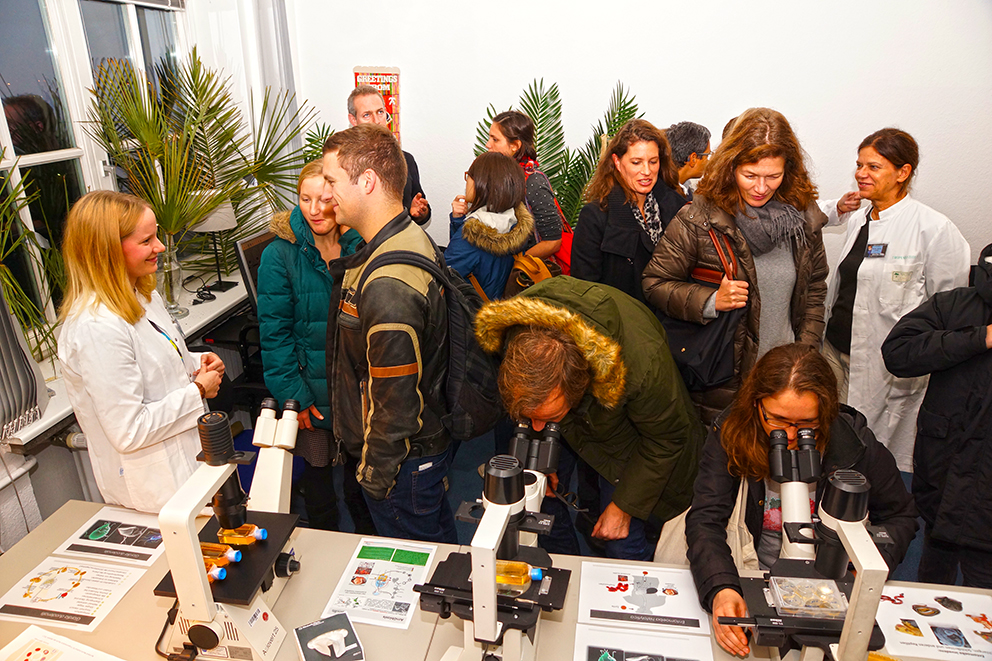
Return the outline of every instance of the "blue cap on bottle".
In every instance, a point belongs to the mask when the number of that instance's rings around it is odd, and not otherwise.
[[[263,540],[267,539],[267,530],[263,528],[258,528],[255,533],[255,537],[259,540]]]
[[[543,570],[538,567],[532,567],[530,571],[530,578],[534,581],[539,581],[543,579]]]

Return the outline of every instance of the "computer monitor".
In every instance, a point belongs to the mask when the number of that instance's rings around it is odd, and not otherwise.
[[[265,231],[250,237],[236,241],[236,254],[238,263],[248,295],[248,300],[252,308],[253,314],[257,317],[258,312],[257,303],[257,277],[262,253],[266,247],[276,236],[272,231]]]

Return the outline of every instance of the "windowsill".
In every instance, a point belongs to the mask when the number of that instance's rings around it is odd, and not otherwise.
[[[46,360],[39,364],[47,386],[54,393],[50,398],[42,418],[19,431],[15,437],[8,439],[12,452],[19,454],[30,454],[41,444],[60,433],[74,421],[73,413],[56,360]],[[188,340],[204,330],[229,316],[231,312],[247,300],[247,293],[239,269],[224,277],[225,281],[238,282],[237,286],[225,292],[217,292],[215,300],[193,305],[195,294],[183,291],[180,297],[180,305],[190,310],[188,317],[179,320],[179,324]],[[212,282],[215,276],[207,276],[208,282]]]

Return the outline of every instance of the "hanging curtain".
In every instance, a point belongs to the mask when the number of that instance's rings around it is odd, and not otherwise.
[[[40,419],[48,402],[47,388],[38,365],[32,358],[19,324],[9,311],[2,289],[0,287],[0,441],[13,436],[26,426]]]

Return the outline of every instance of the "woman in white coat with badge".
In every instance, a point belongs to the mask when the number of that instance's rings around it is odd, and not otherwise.
[[[908,195],[919,161],[918,145],[911,135],[896,128],[886,128],[867,136],[859,146],[855,178],[859,189],[822,205],[830,224],[847,223],[847,234],[839,262],[828,283],[827,309],[828,314],[823,351],[837,375],[842,401],[865,413],[870,428],[895,457],[900,471],[911,472],[918,410],[926,389],[927,377],[897,378],[886,370],[881,353],[881,345],[896,322],[935,293],[967,285],[970,261],[970,246],[950,219]],[[862,209],[861,200],[871,203]]]
[[[60,312],[63,323],[58,343],[58,355],[69,400],[88,445],[88,452],[98,486],[105,502],[156,514],[197,468],[196,455],[200,448],[196,426],[198,417],[206,412],[203,399],[216,396],[225,368],[217,354],[190,354],[177,324],[172,320],[155,288],[157,257],[165,248],[157,237],[156,216],[142,199],[119,193],[98,190],[81,197],[68,214],[62,250],[68,274],[68,284]]]

